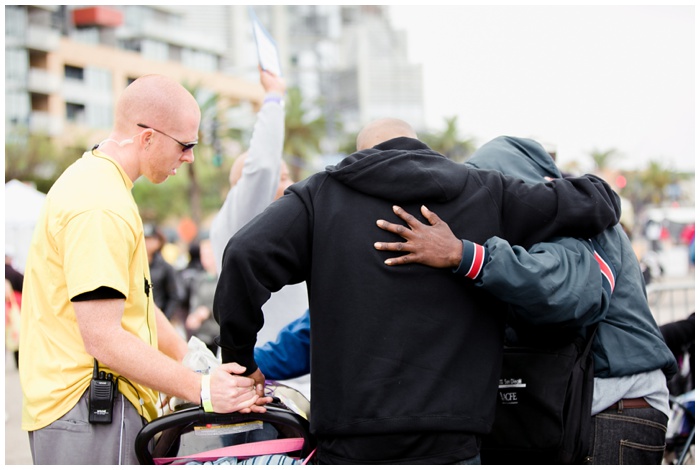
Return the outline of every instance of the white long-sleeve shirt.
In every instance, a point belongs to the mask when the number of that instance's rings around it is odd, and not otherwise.
[[[263,211],[273,201],[279,184],[283,150],[284,134],[284,107],[274,100],[266,100],[258,113],[248,152],[240,179],[230,190],[221,208],[215,217],[210,228],[210,238],[216,262],[217,274],[221,273],[223,253],[228,242],[233,235],[252,219]],[[263,308],[265,324],[258,334],[257,345],[276,339],[279,330],[303,314],[308,308],[308,299],[306,283],[284,286],[280,291],[273,294]],[[308,391],[297,383],[289,384],[308,395]]]

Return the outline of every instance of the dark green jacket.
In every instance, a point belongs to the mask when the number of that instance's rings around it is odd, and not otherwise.
[[[617,224],[592,239],[561,238],[533,245],[528,251],[494,236],[484,243],[487,259],[476,285],[511,304],[512,322],[528,333],[537,332],[552,339],[563,331],[574,331],[598,323],[593,349],[596,378],[619,377],[661,369],[668,375],[677,370],[676,360],[666,345],[648,305],[644,281],[636,255],[623,229]],[[475,168],[496,170],[532,184],[543,182],[545,177],[560,178],[561,174],[552,159],[542,146],[530,139],[499,137],[481,147],[466,164]],[[601,264],[596,259],[594,246],[606,263]],[[607,263],[609,269],[607,275],[601,275],[601,266],[605,269]]]

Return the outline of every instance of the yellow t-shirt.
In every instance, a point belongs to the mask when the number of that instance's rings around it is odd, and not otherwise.
[[[74,407],[87,388],[92,377],[94,360],[85,350],[73,307],[70,299],[79,294],[92,291],[102,286],[112,287],[126,296],[122,327],[157,349],[157,336],[152,292],[146,293],[146,286],[151,284],[141,218],[131,192],[133,184],[121,166],[103,152],[87,152],[64,172],[49,191],[34,233],[25,270],[20,335],[20,376],[23,394],[22,429],[29,431],[40,429],[54,422]],[[157,416],[157,392],[132,382],[133,387],[123,380],[119,380],[119,389],[148,421]],[[118,375],[101,363],[100,370]]]

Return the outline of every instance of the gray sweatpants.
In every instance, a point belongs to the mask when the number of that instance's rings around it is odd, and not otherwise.
[[[44,428],[29,433],[30,447],[34,465],[54,464],[71,465],[85,464],[106,465],[138,465],[135,450],[135,438],[146,422],[137,412],[134,406],[120,393],[116,393],[113,411],[113,419],[111,424],[91,424],[88,420],[88,394],[87,390],[76,405],[62,417]]]

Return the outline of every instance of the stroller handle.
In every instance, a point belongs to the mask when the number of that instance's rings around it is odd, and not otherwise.
[[[238,424],[253,421],[260,421],[272,424],[283,425],[295,429],[304,440],[304,444],[301,451],[301,458],[307,457],[315,447],[314,439],[309,428],[309,423],[306,419],[274,402],[266,405],[266,413],[213,413],[205,412],[201,406],[195,406],[177,411],[158,418],[145,425],[138,434],[135,441],[135,452],[140,464],[154,465],[154,461],[148,446],[153,437],[165,430],[175,427],[184,427],[195,424],[199,425],[216,424]]]

